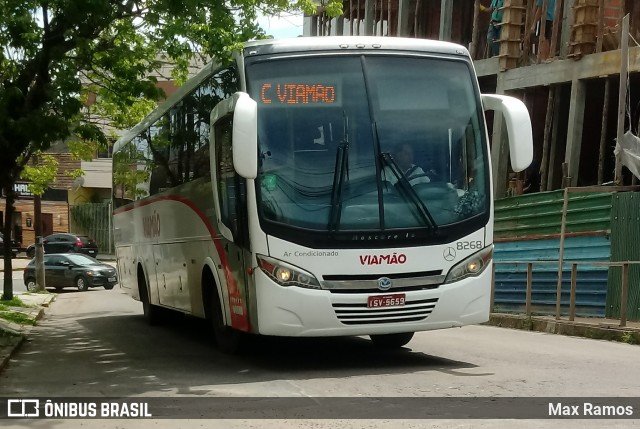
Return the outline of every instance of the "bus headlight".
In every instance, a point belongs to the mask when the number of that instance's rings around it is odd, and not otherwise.
[[[491,245],[470,256],[450,269],[450,270],[445,280],[445,284],[458,281],[468,277],[475,277],[481,274],[491,261],[493,252],[493,245]]]
[[[261,255],[256,255],[259,267],[265,274],[281,286],[295,286],[313,289],[320,289],[321,287],[316,278],[311,274],[299,268],[279,260]]]

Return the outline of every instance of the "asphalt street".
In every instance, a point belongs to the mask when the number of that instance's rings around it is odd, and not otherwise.
[[[242,398],[292,397],[299,398],[436,397],[626,397],[640,397],[640,375],[637,370],[640,346],[483,326],[418,333],[405,349],[398,351],[379,351],[366,338],[290,339],[266,338],[253,339],[248,353],[242,356],[227,356],[216,350],[206,325],[197,319],[174,317],[164,326],[150,327],[143,320],[140,303],[121,293],[119,287],[109,292],[100,288],[84,292],[65,290],[47,310],[47,314],[0,377],[0,397],[157,397],[172,398],[203,416],[210,412],[209,407],[189,398],[237,398],[242,405]],[[413,420],[383,420],[373,420],[194,420],[126,420],[39,420],[35,422],[11,421],[5,428],[39,427],[47,429],[121,427],[127,428],[202,427],[238,428],[243,427],[359,428],[434,427],[554,427],[571,428],[602,427],[632,427],[638,421],[522,421],[503,420],[489,421],[439,420],[426,423]]]

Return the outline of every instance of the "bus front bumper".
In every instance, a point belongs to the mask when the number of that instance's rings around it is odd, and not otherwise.
[[[376,293],[333,293],[326,290],[315,290],[296,287],[283,287],[276,284],[260,271],[256,274],[258,328],[257,333],[267,335],[300,337],[364,335],[422,331],[447,328],[482,323],[489,320],[491,277],[492,268],[490,263],[478,277],[468,278],[454,283],[441,285],[436,289],[401,292],[392,291]],[[405,304],[400,306],[368,308],[369,297],[376,296],[394,295],[398,293],[404,294]]]

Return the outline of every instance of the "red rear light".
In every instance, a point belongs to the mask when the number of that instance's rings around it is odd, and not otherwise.
[[[82,247],[83,245],[83,244],[80,238],[77,238],[76,241],[76,246],[78,247]]]

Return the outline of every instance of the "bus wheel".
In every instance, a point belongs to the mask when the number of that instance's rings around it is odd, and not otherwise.
[[[414,335],[413,331],[408,333],[397,333],[393,334],[373,335],[369,336],[374,344],[375,345],[381,348],[390,349],[394,349],[402,347],[407,344],[411,340]]]
[[[222,308],[217,291],[213,290],[211,294],[211,323],[217,347],[221,352],[228,354],[239,354],[243,349],[243,344],[245,339],[242,332],[227,326],[224,323]]]
[[[162,319],[161,312],[162,309],[150,303],[146,282],[144,278],[144,274],[141,269],[139,269],[138,276],[138,283],[140,299],[142,303],[144,317],[147,322],[147,324],[152,326],[160,324]]]

